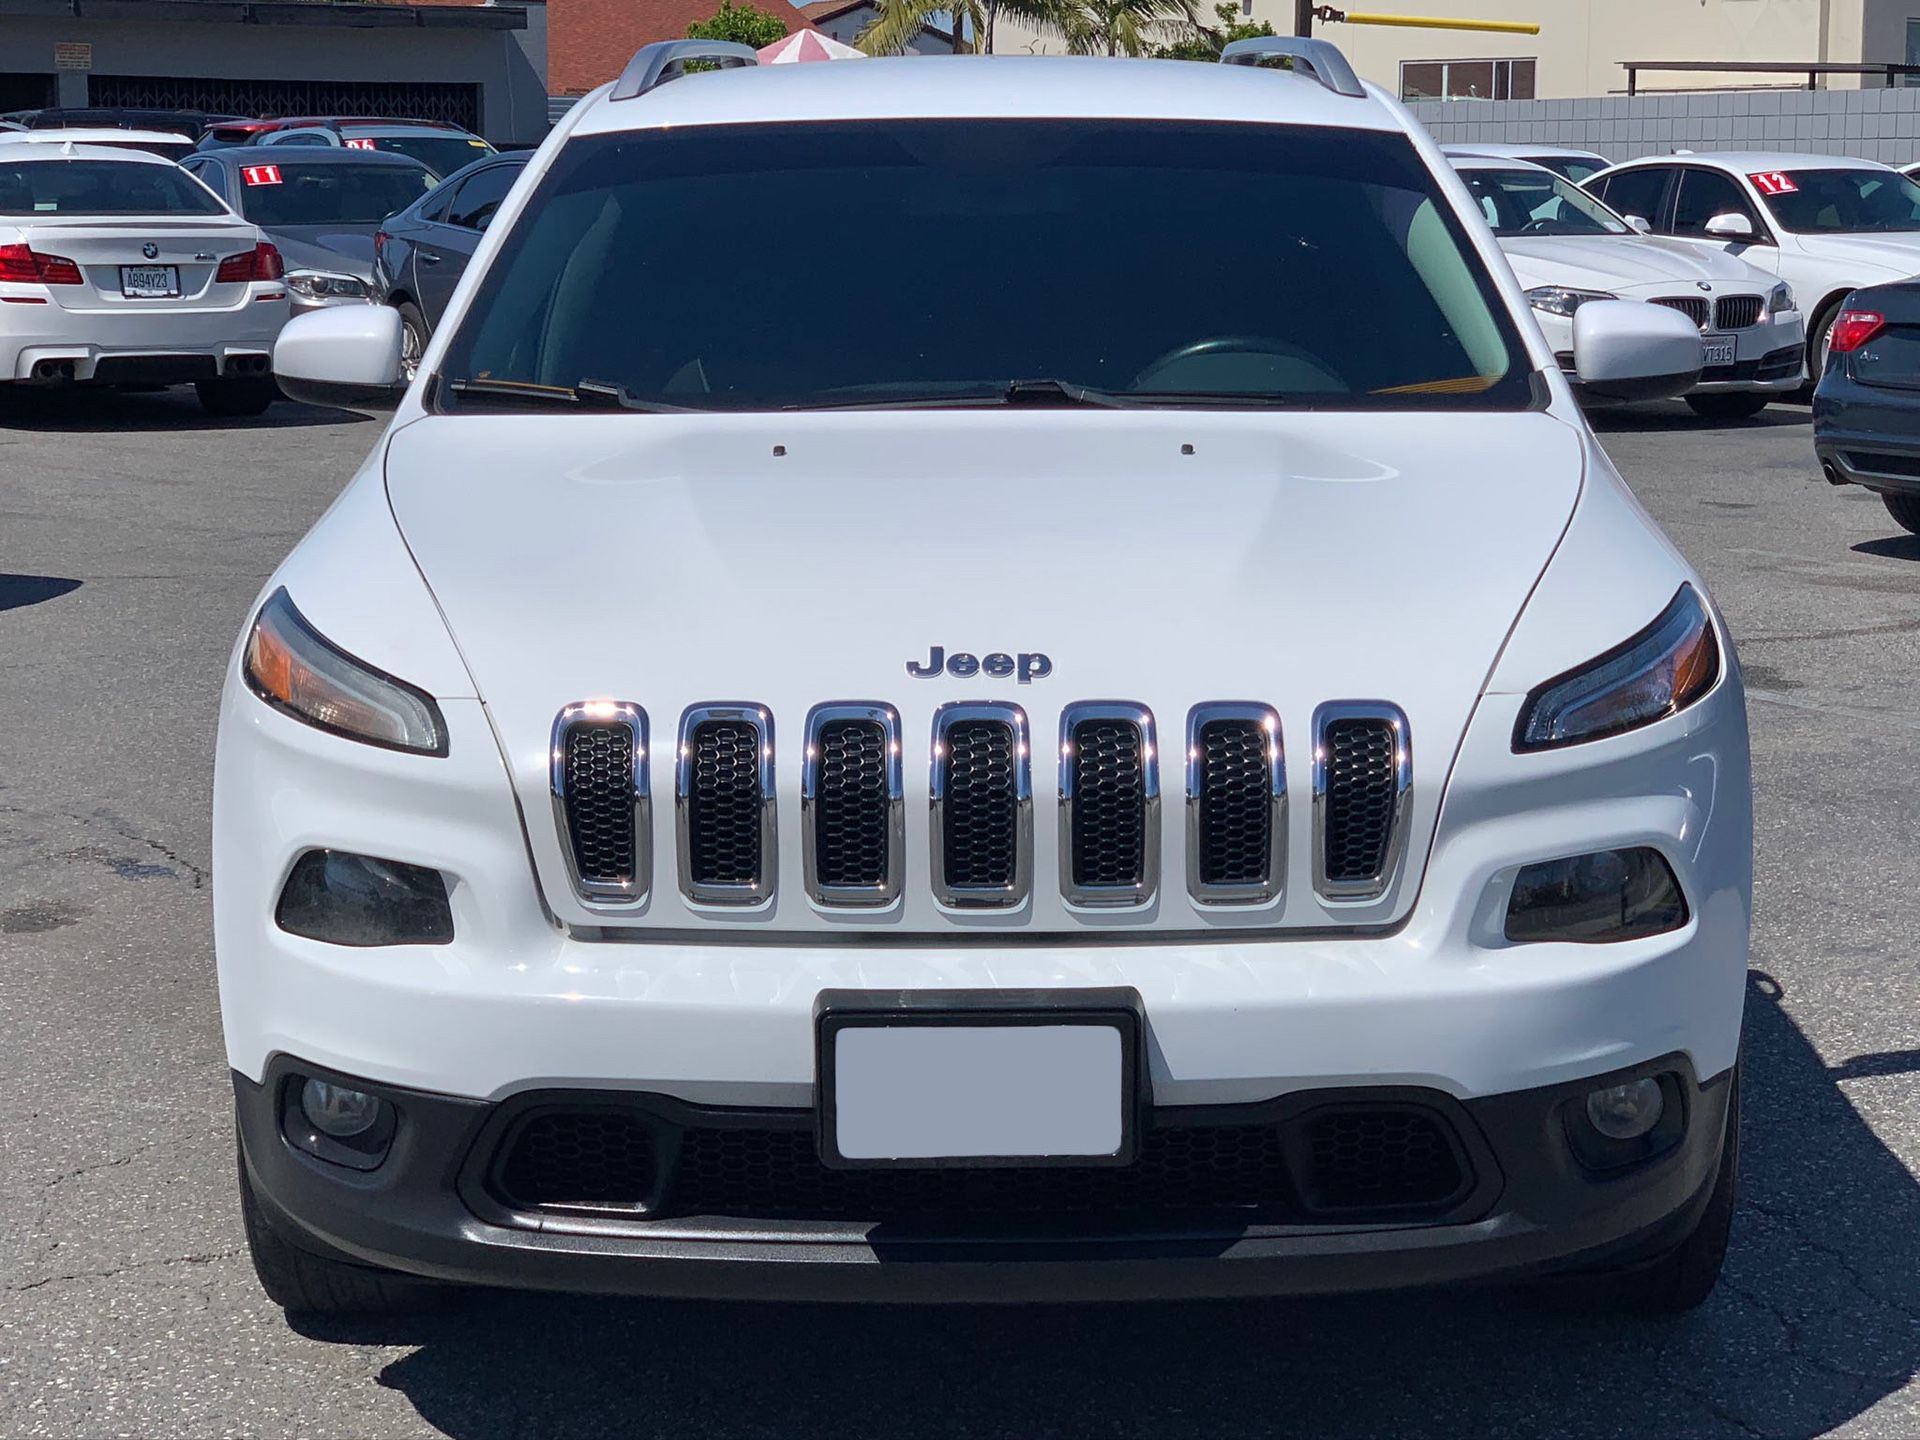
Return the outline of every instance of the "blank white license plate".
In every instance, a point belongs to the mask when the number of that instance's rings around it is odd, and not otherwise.
[[[1043,1159],[1094,1161],[1128,1158],[1133,1087],[1129,1045],[1120,1025],[1109,1023],[997,1023],[977,1022],[851,1024],[823,1031],[822,1042],[834,1046],[824,1130],[831,1163],[967,1163]]]
[[[1703,365],[1708,368],[1734,365],[1736,358],[1736,342],[1733,337],[1708,335],[1704,339]]]
[[[167,298],[179,295],[178,269],[174,266],[121,266],[121,287],[123,296],[130,298]]]

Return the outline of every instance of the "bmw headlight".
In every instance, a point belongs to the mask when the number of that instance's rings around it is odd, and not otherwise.
[[[357,660],[319,634],[293,604],[283,587],[270,596],[255,621],[244,650],[243,673],[250,688],[262,700],[303,723],[363,743],[439,756],[447,754],[448,740],[444,720],[434,700],[424,692]]]
[[[1797,309],[1791,286],[1784,281],[1772,288],[1768,298],[1768,309],[1771,314],[1781,314],[1793,312]]]
[[[1682,585],[1664,612],[1644,630],[1611,651],[1569,673],[1537,687],[1529,695],[1516,724],[1513,746],[1516,751],[1542,750],[1600,739],[1653,723],[1692,705],[1712,688],[1722,669],[1717,641],[1704,601],[1690,585]]]
[[[353,275],[307,270],[295,270],[287,273],[284,278],[288,289],[303,299],[324,303],[371,302],[371,290],[365,281]]]
[[[1528,290],[1524,293],[1534,309],[1564,317],[1571,317],[1580,306],[1590,301],[1618,299],[1614,293],[1560,286],[1540,286]]]

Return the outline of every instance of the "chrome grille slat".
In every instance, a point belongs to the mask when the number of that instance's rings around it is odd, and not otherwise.
[[[1060,881],[1062,893],[1070,904],[1088,906],[1130,906],[1148,903],[1157,888],[1159,868],[1157,750],[1151,710],[1131,702],[1084,702],[1066,707],[1061,716],[1059,788],[1060,816]]]
[[[1314,715],[1314,872],[1316,889],[1325,900],[1364,901],[1379,898],[1391,884],[1405,850],[1411,782],[1411,739],[1406,717],[1398,707],[1379,701],[1342,701],[1320,705]]]
[[[625,701],[578,702],[561,709],[553,725],[550,748],[550,791],[563,855],[575,893],[587,904],[629,906],[645,901],[651,881],[651,826],[647,718],[643,708]]]
[[[1764,308],[1764,299],[1759,296],[1724,296],[1717,300],[1715,308],[1715,329],[1726,330],[1750,328],[1759,322]]]
[[[697,903],[727,905],[761,904],[773,894],[776,871],[773,723],[763,706],[729,703],[689,707],[681,721],[676,771],[677,848],[682,892]]]
[[[808,893],[817,904],[832,906],[885,906],[900,896],[904,854],[904,799],[898,712],[886,704],[848,702],[816,706],[808,715],[802,778],[803,845]]]
[[[1270,706],[1249,702],[1215,702],[1195,706],[1188,716],[1187,867],[1189,893],[1197,904],[1266,904],[1284,889],[1287,814],[1284,746],[1278,716]]]
[[[939,903],[954,908],[1013,908],[1025,903],[1031,888],[1032,856],[1031,765],[1026,716],[1019,706],[995,702],[956,702],[939,707],[933,721],[929,827],[932,887]]]

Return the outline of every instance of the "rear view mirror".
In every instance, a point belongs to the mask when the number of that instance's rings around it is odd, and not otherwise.
[[[1712,216],[1704,226],[1705,233],[1713,237],[1730,240],[1752,240],[1755,234],[1753,224],[1747,216],[1736,212],[1725,212]]]
[[[1577,381],[1585,396],[1619,402],[1668,398],[1680,395],[1697,384],[1703,364],[1703,343],[1698,325],[1676,309],[1639,301],[1599,300],[1582,303],[1573,315],[1573,348]]]
[[[331,306],[294,318],[282,328],[274,346],[273,371],[281,389],[290,399],[312,404],[352,409],[389,408],[398,403],[407,386],[400,376],[402,322],[398,310],[382,305]]]

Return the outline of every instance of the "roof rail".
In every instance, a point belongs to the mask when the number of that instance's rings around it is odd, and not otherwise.
[[[609,98],[615,101],[636,98],[685,73],[684,66],[688,61],[704,61],[719,69],[758,65],[757,52],[743,43],[697,39],[683,39],[651,43],[640,48],[631,59],[615,84]]]
[[[1288,58],[1296,70],[1304,70],[1327,89],[1342,96],[1365,98],[1365,90],[1346,58],[1336,46],[1326,40],[1292,36],[1260,36],[1232,41],[1225,46],[1220,56],[1221,63],[1257,66],[1270,59]]]

